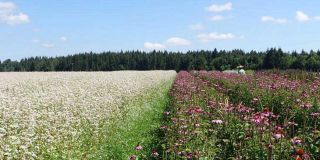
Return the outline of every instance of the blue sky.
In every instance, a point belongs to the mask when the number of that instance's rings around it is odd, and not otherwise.
[[[52,56],[65,55],[91,51],[98,52],[102,51],[137,50],[164,50],[181,51],[207,49],[225,49],[229,50],[237,48],[247,50],[265,50],[271,47],[282,47],[285,51],[298,50],[320,49],[320,12],[318,8],[320,1],[290,0],[270,0],[266,1],[250,0],[235,0],[231,1],[215,0],[89,0],[66,0],[62,1],[52,0],[10,0],[6,1],[0,0],[0,60],[9,58],[16,59],[33,56]]]

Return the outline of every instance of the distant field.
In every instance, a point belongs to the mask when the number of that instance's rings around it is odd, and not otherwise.
[[[151,90],[156,90],[161,91],[161,86],[165,83],[171,83],[177,73],[173,71],[146,71],[142,72],[134,71],[122,71],[120,72],[95,72],[61,73],[57,72],[47,73],[0,73],[0,159],[73,159],[94,158],[100,150],[99,147],[109,140],[108,137],[111,131],[107,130],[118,120],[125,120],[124,114],[128,111],[134,113],[133,110],[139,110],[139,108],[133,109],[139,102],[144,100],[148,95]]]

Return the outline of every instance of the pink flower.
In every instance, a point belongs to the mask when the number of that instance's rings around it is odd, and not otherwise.
[[[255,117],[250,120],[255,123],[257,125],[258,125],[262,122],[262,118],[260,117]]]
[[[305,91],[304,90],[301,94],[302,97],[307,98],[308,96],[307,92]]]
[[[142,150],[143,148],[139,143],[135,148],[135,150]]]
[[[273,135],[274,138],[279,139],[284,137],[284,135],[280,133],[277,133]]]
[[[212,107],[216,106],[217,103],[214,101],[209,101],[208,104],[209,109],[210,107],[214,108]]]
[[[253,122],[257,125],[267,124],[267,119],[265,118],[265,114],[259,113],[255,113],[251,119],[251,122]]]
[[[320,113],[318,112],[314,112],[309,115],[316,117],[320,116]]]
[[[188,153],[186,158],[188,159],[192,159],[193,158],[193,154],[192,153]]]
[[[275,126],[275,130],[282,130],[284,129],[280,126]]]
[[[302,143],[302,139],[301,139],[297,137],[293,137],[295,138],[291,139],[292,144],[296,145],[300,145]]]
[[[303,107],[301,108],[308,109],[312,107],[313,106],[309,103],[307,103],[300,106]]]
[[[204,111],[199,107],[192,107],[194,108],[190,108],[187,112],[189,115],[198,114],[202,114]]]
[[[272,112],[270,112],[268,108],[265,108],[262,113],[263,116],[268,117],[271,115],[273,115]]]

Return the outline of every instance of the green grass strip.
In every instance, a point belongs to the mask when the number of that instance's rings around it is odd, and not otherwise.
[[[119,120],[112,126],[111,131],[108,137],[108,141],[101,149],[98,157],[94,157],[94,159],[112,159],[116,160],[123,159],[127,159],[131,155],[137,155],[139,159],[149,159],[153,148],[157,148],[159,143],[158,142],[159,138],[158,133],[163,117],[163,113],[165,110],[170,99],[168,93],[172,85],[173,81],[171,81],[162,84],[158,87],[152,89],[138,97],[126,105],[130,105],[129,109],[124,114],[126,115],[124,119]],[[134,149],[137,144],[139,144],[144,148],[138,152]]]

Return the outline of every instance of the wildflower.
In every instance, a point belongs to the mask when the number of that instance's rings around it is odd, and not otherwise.
[[[304,109],[308,109],[312,107],[313,106],[309,103],[307,103],[300,106]]]
[[[259,125],[262,121],[262,117],[255,116],[255,117],[250,120],[255,123],[257,125]]]
[[[195,107],[195,112],[198,113],[202,113],[203,111],[201,108],[197,107],[196,109]]]
[[[318,112],[314,112],[309,115],[316,117],[320,116],[320,113]]]
[[[263,110],[265,111],[260,113],[260,112],[254,114],[251,119],[251,122],[255,123],[255,125],[264,125],[268,126],[269,124],[269,119],[267,117],[271,115],[271,114],[272,113],[267,110]]]
[[[275,130],[278,130],[279,131],[284,129],[280,126],[275,126]]]
[[[214,101],[209,101],[208,104],[209,109],[210,107],[214,108],[212,107],[216,106],[217,103]]]
[[[182,138],[178,140],[180,143],[186,143],[187,141],[187,139],[183,138]]]
[[[171,118],[171,119],[173,123],[177,123],[177,118]]]
[[[307,98],[309,96],[306,91],[303,91],[301,94],[302,97]]]
[[[280,133],[277,133],[273,135],[275,137],[273,138],[279,139],[284,137],[284,135]]]
[[[194,108],[190,108],[187,112],[189,115],[198,114],[200,114],[204,112],[200,107],[192,107]]]
[[[188,153],[186,158],[188,159],[192,159],[193,158],[193,154],[192,153]]]
[[[284,138],[284,132],[282,127],[278,126],[276,126],[275,129],[276,130],[274,134],[273,135],[274,138],[277,139]]]
[[[211,123],[218,124],[222,124],[223,122],[224,121],[217,119],[219,120],[212,120]]]
[[[183,130],[179,130],[178,133],[182,135],[187,135],[188,133],[188,131]]]
[[[257,98],[253,98],[251,102],[253,104],[258,104],[256,103],[260,100]]]
[[[304,160],[310,160],[311,158],[309,154],[305,153],[302,155],[302,156]]]
[[[139,143],[135,148],[135,150],[142,150],[143,148]]]
[[[268,117],[273,114],[272,113],[272,111],[271,113],[269,108],[264,108],[263,112],[262,113],[263,116]]]
[[[165,114],[163,115],[168,115],[166,116],[170,115],[170,112],[168,111],[163,113]]]
[[[200,125],[201,124],[197,123],[196,122],[195,127],[200,127]]]
[[[159,153],[155,150],[153,150],[151,156],[154,157],[158,157],[159,155]]]
[[[302,143],[302,139],[298,138],[299,137],[295,137],[291,139],[292,144],[296,145],[300,145]]]

